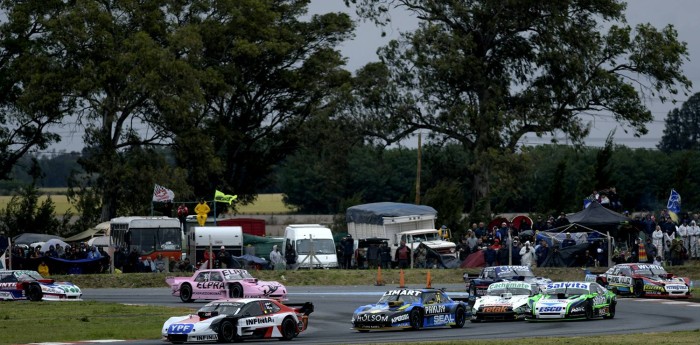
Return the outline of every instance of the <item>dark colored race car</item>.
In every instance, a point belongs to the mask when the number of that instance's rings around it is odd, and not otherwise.
[[[594,281],[620,295],[633,295],[637,297],[680,298],[691,298],[690,278],[684,277],[678,277],[666,271],[662,266],[644,263],[626,263],[624,264],[618,264],[608,269],[605,273],[596,275],[587,273],[585,279],[587,281]]]
[[[246,339],[273,338],[284,340],[291,340],[308,327],[308,315],[313,312],[314,306],[310,301],[300,305],[284,304],[276,300],[264,298],[248,298],[246,299],[226,299],[209,302],[198,310],[196,314],[171,317],[164,324],[162,330],[162,340],[173,343],[214,342],[239,342]]]
[[[353,329],[363,332],[367,332],[371,330],[394,329],[416,329],[448,326],[454,328],[459,328],[463,327],[467,318],[471,317],[470,307],[464,302],[452,299],[441,290],[435,289],[399,289],[387,291],[377,303],[363,306],[356,309],[351,320]]]
[[[535,276],[530,267],[526,266],[506,266],[492,266],[483,268],[478,277],[472,278],[465,274],[464,279],[467,283],[467,290],[472,300],[480,296],[485,296],[489,285],[495,282],[510,281],[521,281],[533,284],[541,287],[553,281],[550,279]]]
[[[615,317],[616,301],[616,295],[598,284],[593,282],[558,282],[548,284],[541,293],[531,297],[528,301],[528,311],[525,318],[528,321],[537,321],[583,319],[587,320],[599,317],[606,319],[611,319]]]

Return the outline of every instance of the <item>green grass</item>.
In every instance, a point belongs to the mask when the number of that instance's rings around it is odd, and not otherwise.
[[[160,334],[160,329],[167,318],[176,315],[183,315],[193,311],[187,308],[179,308],[125,305],[121,304],[89,301],[77,302],[35,302],[17,301],[0,303],[0,344],[24,344],[34,342],[73,341],[96,339],[158,339]]]
[[[238,207],[238,214],[283,214],[292,212],[295,210],[286,207],[282,201],[282,194],[261,194],[253,204]],[[42,188],[43,195],[39,197],[39,204],[43,203],[49,195],[54,203],[56,215],[62,215],[68,210],[75,211],[65,195],[66,188],[50,188],[46,189]],[[13,196],[0,196],[0,209],[5,209]]]

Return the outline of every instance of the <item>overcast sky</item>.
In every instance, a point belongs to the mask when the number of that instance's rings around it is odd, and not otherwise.
[[[691,92],[691,96],[700,86],[700,65],[696,62],[700,56],[700,26],[698,18],[700,11],[700,0],[629,0],[626,14],[628,23],[633,26],[640,23],[650,23],[659,29],[670,23],[675,26],[680,40],[687,43],[690,59],[684,66],[684,72],[695,86]],[[368,62],[377,61],[376,52],[377,48],[385,44],[391,39],[397,39],[401,31],[409,31],[415,28],[417,21],[405,15],[393,15],[392,24],[387,30],[387,36],[382,38],[380,29],[368,22],[359,22],[354,39],[342,45],[341,50],[347,60],[347,69],[354,71]],[[655,148],[663,133],[665,117],[671,109],[680,107],[687,97],[679,94],[677,104],[665,103],[650,98],[647,103],[655,118],[654,122],[648,124],[649,133],[641,138],[633,138],[632,134],[627,134],[610,118],[600,117],[595,119],[592,132],[586,143],[591,146],[602,146],[610,131],[617,127],[614,142],[635,148]],[[63,141],[52,148],[59,150],[79,150],[83,147],[81,130],[73,128],[65,128],[58,130],[64,137]],[[342,0],[311,0],[310,13],[342,12],[355,13],[350,9],[345,7]],[[531,136],[526,140],[530,144],[542,143],[543,140]]]

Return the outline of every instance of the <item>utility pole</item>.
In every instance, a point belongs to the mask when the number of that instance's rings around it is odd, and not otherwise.
[[[416,183],[415,198],[415,203],[416,205],[420,205],[420,195],[421,195],[420,191],[421,169],[421,132],[419,132],[418,135],[417,161]]]

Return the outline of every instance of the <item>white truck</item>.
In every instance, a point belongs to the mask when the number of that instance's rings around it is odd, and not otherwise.
[[[388,202],[380,202],[353,206],[347,209],[346,216],[348,227],[348,233],[356,239],[379,238],[387,238],[391,249],[392,261],[395,261],[395,253],[401,241],[405,241],[412,251],[416,249],[420,243],[423,243],[443,256],[456,257],[456,243],[445,240],[442,233],[435,228],[436,210],[430,206]]]
[[[206,226],[202,227],[196,226],[187,234],[187,239],[188,249],[187,256],[193,264],[204,262],[204,251],[211,251],[214,257],[222,246],[233,256],[243,256],[243,231],[241,226]]]
[[[284,235],[285,244],[282,248],[283,255],[286,259],[287,245],[288,243],[295,251],[297,255],[296,264],[296,268],[338,268],[338,263],[335,244],[332,232],[329,228],[319,224],[291,224],[286,227]]]

